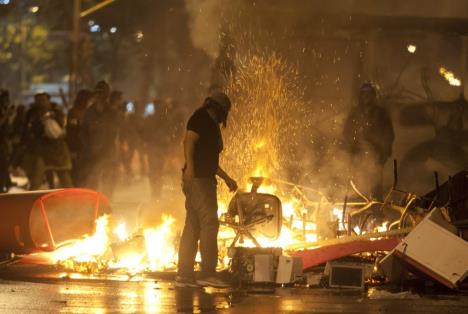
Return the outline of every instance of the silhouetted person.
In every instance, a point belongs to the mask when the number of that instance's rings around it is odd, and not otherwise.
[[[167,172],[167,164],[174,158],[175,148],[180,146],[182,136],[181,131],[183,130],[182,117],[172,101],[160,102],[155,101],[155,113],[145,118],[145,126],[143,134],[147,151],[148,165],[148,175],[150,183],[152,196],[153,200],[159,200],[162,187],[164,174]],[[175,173],[173,175],[179,175]]]
[[[465,130],[464,119],[465,111],[468,105],[468,102],[465,100],[464,93],[461,93],[458,99],[452,103],[444,105],[452,109],[445,125],[437,129],[436,130],[436,137],[438,140],[454,144],[455,145],[464,145],[468,142],[467,133]]]
[[[84,146],[82,135],[82,126],[85,113],[92,100],[92,92],[84,89],[79,91],[76,97],[72,108],[69,110],[66,129],[66,139],[71,154],[73,167],[72,172],[72,178],[75,186],[83,186],[84,182],[83,175],[83,167],[82,169],[83,158],[82,153]]]
[[[119,132],[122,121],[122,116],[115,104],[122,101],[122,96],[120,92],[114,95],[111,103],[109,98],[110,94],[110,87],[104,80],[97,83],[94,92],[94,100],[91,106],[87,110],[84,116],[82,125],[83,151],[82,150],[84,172],[86,180],[85,186],[93,189],[100,190],[108,197],[111,198],[114,190],[117,171],[118,171],[118,140]]]
[[[22,155],[23,148],[21,144],[21,141],[25,124],[26,114],[26,107],[23,105],[17,105],[15,113],[13,120],[11,124],[11,134],[10,132],[12,154],[10,160],[10,165],[14,170],[19,167],[20,159]]]
[[[71,158],[65,140],[65,132],[64,130],[65,118],[62,111],[58,109],[54,109],[50,101],[50,96],[45,93],[39,93],[34,96],[35,101],[32,107],[28,111],[26,115],[25,128],[22,140],[22,144],[25,148],[22,165],[28,177],[31,190],[36,190],[40,188],[42,184],[47,171],[52,171],[56,173],[60,183],[60,187],[72,187],[70,174],[71,166]]]
[[[195,286],[199,285],[206,286],[224,287],[229,286],[215,275],[218,258],[217,237],[219,225],[217,210],[217,186],[216,175],[223,179],[231,191],[237,190],[237,184],[219,165],[219,156],[223,148],[223,143],[219,124],[225,125],[231,106],[230,100],[224,93],[218,92],[210,95],[205,101],[202,107],[196,110],[188,121],[184,142],[185,165],[183,171],[183,189],[186,199],[186,218],[179,249],[178,274],[176,280],[177,286]],[[201,271],[200,276],[196,281],[194,275],[194,265],[199,244],[201,255]]]
[[[144,127],[144,108],[141,102],[134,102],[134,112],[128,112],[125,117],[124,125],[124,129],[122,130],[121,139],[126,149],[122,151],[122,161],[127,178],[133,178],[132,167],[132,162],[136,152],[138,154],[140,167],[140,175],[144,175],[147,171],[146,166],[144,143],[143,139]]]
[[[354,172],[368,172],[370,177],[365,182],[374,182],[374,186],[372,190],[374,197],[382,197],[382,173],[384,165],[388,159],[392,154],[392,147],[394,139],[394,131],[392,122],[389,114],[386,109],[378,106],[377,102],[376,91],[372,84],[366,83],[360,87],[359,100],[358,105],[352,108],[345,123],[343,137],[345,146],[353,158]]]
[[[8,91],[4,90],[0,90],[0,193],[8,192],[8,189],[11,183],[10,181],[9,168],[10,148],[9,137],[10,131],[10,127],[9,120],[12,115],[14,108],[10,104]]]

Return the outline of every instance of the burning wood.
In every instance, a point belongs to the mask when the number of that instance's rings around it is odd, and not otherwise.
[[[175,245],[175,234],[172,227],[175,220],[172,216],[164,215],[162,224],[154,228],[147,228],[136,234],[132,235],[128,234],[123,223],[114,228],[113,232],[119,239],[113,243],[110,227],[110,215],[104,215],[97,219],[95,233],[91,235],[87,235],[80,239],[72,240],[62,243],[54,252],[40,253],[36,257],[61,266],[68,270],[82,272],[98,272],[107,269],[122,270],[129,273],[139,273],[145,271],[159,271],[175,268],[177,256]]]

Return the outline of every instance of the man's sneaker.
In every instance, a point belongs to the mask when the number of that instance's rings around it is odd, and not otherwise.
[[[182,287],[187,287],[194,288],[199,287],[199,286],[195,280],[196,279],[186,277],[178,276],[176,276],[175,285],[177,287],[184,288]]]
[[[215,276],[208,276],[206,277],[202,277],[196,280],[197,284],[204,287],[207,286],[217,288],[227,288],[231,285]]]

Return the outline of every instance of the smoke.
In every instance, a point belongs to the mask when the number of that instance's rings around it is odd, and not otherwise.
[[[233,101],[233,109],[225,136],[226,150],[223,154],[223,165],[240,182],[250,175],[264,175],[322,188],[331,194],[335,191],[343,192],[348,179],[353,179],[359,188],[366,194],[381,173],[372,167],[375,163],[374,156],[366,155],[353,160],[341,145],[343,122],[355,99],[353,95],[361,76],[392,87],[396,77],[408,58],[406,46],[409,41],[418,45],[417,59],[430,65],[441,51],[454,51],[426,36],[409,35],[403,29],[400,37],[381,35],[374,41],[376,60],[367,59],[366,49],[357,38],[343,31],[339,25],[334,25],[333,14],[368,14],[374,16],[390,15],[403,16],[434,16],[437,11],[433,6],[422,6],[420,1],[411,4],[401,1],[395,4],[353,1],[326,3],[318,1],[302,2],[276,2],[208,0],[184,0],[185,10],[188,14],[190,39],[194,47],[203,51],[212,59],[207,62],[204,58],[199,71],[206,70],[215,59],[232,63],[237,73],[223,84]],[[409,128],[404,135],[394,118],[397,137],[392,158],[402,160],[407,150],[423,138],[414,135],[414,128]],[[422,94],[416,77],[405,72],[402,81],[407,89]],[[392,164],[390,159],[385,166],[386,186],[391,184]],[[362,55],[370,73],[359,73],[359,61]],[[439,57],[447,67],[456,69],[455,65],[448,64],[449,57],[441,52]],[[396,119],[398,107],[392,102],[387,108],[393,111]],[[223,46],[233,47],[224,57]],[[310,20],[315,15],[324,17],[315,19],[316,23]],[[410,70],[420,67],[410,64]],[[220,71],[221,75],[230,71]]]
[[[209,56],[214,60],[218,56],[219,50],[219,43],[223,10],[227,6],[227,1],[223,0],[185,0],[185,6],[189,16],[189,26],[192,43],[195,47],[203,50]]]

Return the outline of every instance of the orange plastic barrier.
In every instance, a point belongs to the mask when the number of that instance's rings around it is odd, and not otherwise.
[[[0,194],[0,251],[19,254],[53,250],[62,243],[68,240],[79,238],[86,234],[91,234],[94,230],[96,218],[111,211],[108,201],[105,196],[98,192],[86,189],[71,188],[63,189],[18,193]]]

